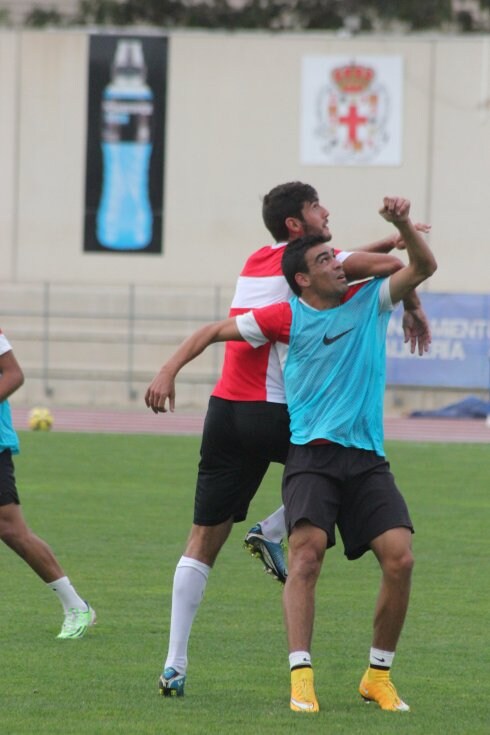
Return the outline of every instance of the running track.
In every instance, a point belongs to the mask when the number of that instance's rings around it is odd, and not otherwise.
[[[202,429],[204,414],[200,412],[191,413],[179,412],[155,415],[150,411],[121,411],[97,409],[85,409],[53,408],[54,423],[53,430],[63,432],[122,433],[134,433],[188,435],[199,435]],[[490,443],[490,428],[483,419],[434,419],[385,417],[385,439],[424,442]],[[20,430],[27,429],[29,409],[12,407],[12,414],[15,427]]]

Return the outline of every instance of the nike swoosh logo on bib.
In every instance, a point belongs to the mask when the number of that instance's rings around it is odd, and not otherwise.
[[[333,343],[354,329],[355,328],[351,328],[349,329],[332,337],[327,337],[327,335],[326,334],[323,338],[323,342],[325,345],[329,345]]]

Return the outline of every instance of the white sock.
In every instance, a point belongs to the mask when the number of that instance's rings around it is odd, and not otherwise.
[[[65,613],[69,611],[71,608],[75,608],[83,610],[87,610],[87,603],[78,594],[67,576],[65,576],[46,585],[56,593],[63,607]]]
[[[172,597],[171,621],[168,653],[164,668],[173,667],[179,674],[185,674],[187,669],[187,648],[193,622],[204,593],[209,573],[211,568],[207,565],[190,557],[182,556],[177,565],[174,577]]]
[[[311,668],[311,656],[309,652],[305,651],[294,651],[289,654],[289,659],[290,669],[309,666]]]
[[[395,653],[396,652],[390,652],[375,648],[371,646],[370,653],[370,665],[379,668],[384,668],[388,669],[391,668]]]
[[[286,536],[286,529],[284,513],[284,506],[282,505],[279,509],[262,521],[260,523],[263,534],[267,539],[275,543],[280,543]]]

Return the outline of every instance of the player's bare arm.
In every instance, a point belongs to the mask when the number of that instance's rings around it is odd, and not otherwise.
[[[184,365],[190,362],[203,352],[211,343],[233,340],[244,341],[237,327],[235,318],[229,318],[224,320],[206,325],[196,331],[182,342],[176,351],[161,368],[146,391],[145,398],[146,405],[156,413],[169,411],[173,412],[175,407],[175,378]]]
[[[404,267],[404,263],[398,258],[391,255],[369,250],[370,247],[375,248],[376,242],[364,250],[354,251],[343,263],[344,271],[349,281],[357,280],[370,277],[387,277]],[[404,342],[410,342],[410,349],[413,354],[418,349],[419,356],[428,351],[431,341],[431,333],[428,320],[421,306],[420,300],[415,290],[408,294],[403,301],[405,311],[403,317]],[[418,224],[413,226],[420,232],[426,232],[431,228],[427,225]],[[391,239],[397,242],[402,242],[405,249],[405,243],[398,230]]]
[[[397,257],[387,254],[364,251],[352,251],[349,257],[344,260],[342,264],[346,276],[349,281],[353,281],[373,277],[388,277],[404,266],[403,262]]]
[[[425,241],[410,219],[410,200],[400,197],[385,197],[380,212],[381,216],[387,221],[392,223],[398,230],[406,245],[409,263],[390,277],[390,294],[394,303],[405,299],[410,292],[434,273],[437,268],[437,264],[433,254]]]
[[[406,246],[402,236],[398,232],[391,235],[355,249],[355,252],[383,253],[385,254],[390,253],[393,249],[404,250]],[[431,225],[418,222],[413,225],[420,233],[429,233],[431,229]]]
[[[349,281],[372,277],[387,277],[404,267],[404,263],[397,257],[389,254],[392,249],[406,249],[406,244],[400,232],[388,237],[352,251],[350,256],[343,263],[344,271]],[[419,232],[428,233],[432,226],[421,223],[417,223],[412,226]],[[413,301],[407,303],[405,308],[412,310],[420,307],[420,302],[414,293]]]

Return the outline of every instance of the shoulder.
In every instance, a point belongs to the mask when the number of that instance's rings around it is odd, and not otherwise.
[[[284,322],[291,321],[292,311],[290,302],[281,302],[262,307],[258,309],[253,310],[254,315],[258,321],[266,322]]]
[[[240,275],[250,277],[282,276],[281,261],[285,243],[281,243],[273,245],[269,245],[261,248],[250,255],[245,263]]]
[[[292,311],[290,302],[281,302],[253,310],[252,314],[255,321],[263,334],[272,342],[283,341],[287,341],[290,331],[292,320]]]
[[[291,319],[291,309],[289,303],[278,303],[252,310],[236,317],[236,325],[242,337],[254,347],[260,346],[266,342],[287,342],[289,338]]]

